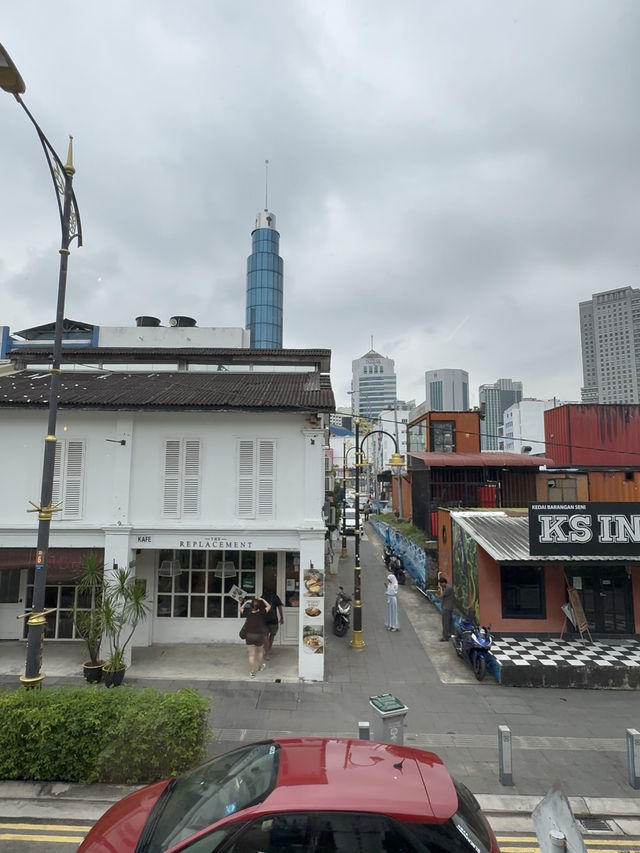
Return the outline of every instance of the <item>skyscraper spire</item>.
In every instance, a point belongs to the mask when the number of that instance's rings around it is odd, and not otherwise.
[[[251,348],[278,349],[282,348],[283,289],[283,261],[279,254],[279,234],[276,228],[276,216],[268,210],[268,171],[269,161],[265,159],[265,208],[257,214],[255,228],[252,233],[252,252],[247,261],[246,329],[250,331],[250,344]]]

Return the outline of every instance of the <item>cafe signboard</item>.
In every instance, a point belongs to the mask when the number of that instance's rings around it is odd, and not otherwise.
[[[529,546],[531,555],[576,556],[604,556],[609,557],[640,556],[640,502],[630,502],[542,503],[537,502],[529,504]]]

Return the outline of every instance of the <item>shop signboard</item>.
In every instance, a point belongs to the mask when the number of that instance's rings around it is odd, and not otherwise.
[[[640,557],[640,502],[622,502],[548,503],[534,502],[529,505],[529,547],[531,556],[602,556],[616,558],[628,556]]]

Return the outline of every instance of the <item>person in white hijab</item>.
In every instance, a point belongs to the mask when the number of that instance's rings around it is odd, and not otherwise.
[[[385,625],[387,630],[396,632],[399,631],[397,602],[398,584],[397,580],[394,574],[390,572],[385,582],[386,614]]]

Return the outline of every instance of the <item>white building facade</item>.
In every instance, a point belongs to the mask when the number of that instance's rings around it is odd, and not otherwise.
[[[281,362],[268,368],[255,350],[208,350],[209,370],[191,364],[185,372],[95,370],[88,373],[63,369],[58,418],[54,500],[63,504],[52,520],[45,606],[59,608],[49,619],[47,636],[61,641],[74,638],[72,609],[77,600],[76,580],[81,555],[90,548],[103,556],[106,574],[116,566],[133,566],[137,577],[144,580],[153,614],[136,629],[133,647],[169,643],[241,643],[237,590],[260,594],[265,587],[274,589],[283,601],[285,618],[275,643],[299,646],[299,677],[312,680],[323,679],[323,644],[306,644],[307,636],[323,637],[324,616],[309,617],[304,610],[324,612],[324,413],[334,407],[328,377],[329,351],[280,351]],[[23,370],[0,378],[0,462],[7,487],[0,492],[0,639],[21,639],[24,623],[15,617],[31,608],[37,517],[25,512],[40,493],[49,375]],[[75,352],[76,362],[103,362],[105,353],[97,348]],[[173,364],[178,352],[154,350],[152,358]],[[112,355],[124,364],[141,358],[131,350]],[[298,372],[288,372],[287,365],[298,364]]]
[[[532,455],[545,455],[546,451],[544,427],[544,411],[566,404],[556,399],[545,400],[531,399],[526,398],[511,406],[504,412],[503,419],[502,436],[499,443],[499,450],[507,452],[520,453],[528,453]]]

